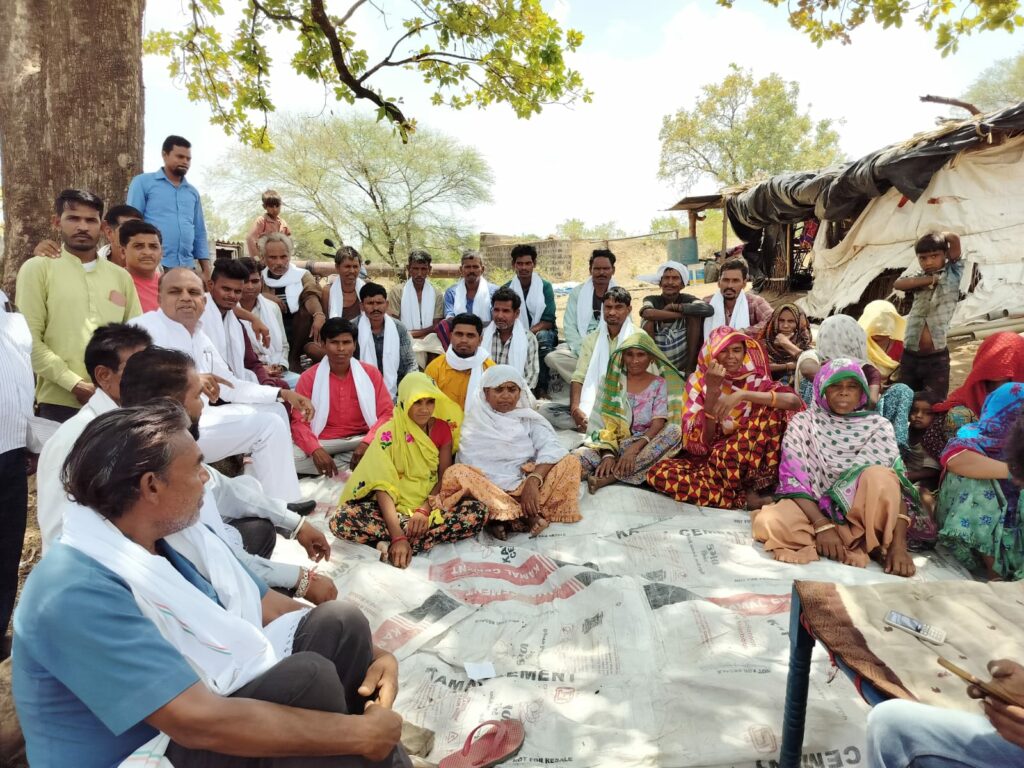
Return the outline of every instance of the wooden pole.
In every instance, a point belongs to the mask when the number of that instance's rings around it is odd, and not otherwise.
[[[728,221],[726,213],[725,202],[723,197],[722,213],[723,211],[722,240],[722,249],[723,257],[727,248],[728,230]]]
[[[695,239],[697,236],[697,224],[698,216],[697,212],[693,210],[688,210],[689,226],[689,237]]]

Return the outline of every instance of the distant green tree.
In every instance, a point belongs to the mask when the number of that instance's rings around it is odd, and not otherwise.
[[[997,110],[1024,101],[1024,50],[1013,57],[996,61],[979,75],[961,98],[986,112]]]
[[[662,215],[664,216],[653,217],[649,225],[649,232],[653,233],[668,232],[676,229],[683,238],[688,235],[689,225],[688,217],[677,216],[673,215]]]
[[[831,120],[813,121],[807,112],[800,112],[798,83],[785,81],[776,73],[756,81],[751,72],[731,63],[729,74],[720,82],[704,85],[701,96],[690,110],[683,109],[664,117],[659,137],[662,143],[658,177],[677,183],[681,189],[688,189],[706,175],[723,185],[730,185],[790,170],[819,169],[843,160],[838,135]]]
[[[618,227],[615,221],[606,222],[591,226],[579,219],[567,219],[557,226],[555,233],[559,239],[578,240],[606,240],[626,237],[626,232]]]

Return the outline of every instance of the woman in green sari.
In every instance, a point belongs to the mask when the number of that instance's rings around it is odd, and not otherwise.
[[[681,416],[684,379],[647,333],[638,332],[627,337],[610,356],[608,369],[598,394],[596,428],[577,452],[590,493],[618,481],[635,486],[644,483],[648,468],[681,448]],[[660,375],[649,372],[653,362]]]

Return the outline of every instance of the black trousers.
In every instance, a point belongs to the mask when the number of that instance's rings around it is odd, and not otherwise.
[[[299,624],[293,643],[293,654],[236,692],[231,696],[255,699],[295,707],[342,714],[362,714],[366,700],[357,692],[372,658],[372,642],[369,626],[361,611],[352,604],[340,601],[331,601],[314,608]],[[412,764],[400,744],[385,761],[373,762],[360,756],[247,758],[223,755],[203,750],[186,749],[172,741],[166,752],[167,759],[177,768],[408,768]]]
[[[898,377],[900,382],[905,384],[915,391],[930,390],[935,397],[943,401],[948,395],[950,375],[950,355],[948,349],[924,353],[905,349],[901,358]]]
[[[63,423],[77,414],[80,409],[67,406],[45,403],[39,403],[37,409],[37,413],[39,417],[53,421]]]
[[[5,634],[13,611],[18,584],[19,566],[23,548],[27,516],[27,481],[25,448],[18,448],[0,454],[0,639]]]
[[[277,533],[273,523],[266,519],[255,517],[231,519],[227,523],[237,529],[241,536],[244,550],[250,554],[269,559],[273,553],[277,538]]]

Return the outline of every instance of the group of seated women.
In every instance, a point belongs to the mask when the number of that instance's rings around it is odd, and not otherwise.
[[[755,339],[728,327],[715,328],[702,347],[695,372],[685,379],[645,332],[632,333],[612,352],[583,444],[571,453],[536,408],[525,381],[515,369],[500,364],[487,370],[465,414],[424,374],[412,373],[402,381],[393,419],[378,429],[370,449],[350,478],[330,525],[336,536],[378,547],[392,564],[405,568],[413,554],[478,534],[485,527],[500,540],[517,531],[537,535],[551,523],[579,521],[579,481],[585,481],[591,493],[614,483],[649,487],[682,502],[718,508],[751,510],[752,534],[777,560],[800,564],[824,557],[859,567],[877,558],[887,572],[908,577],[915,572],[910,552],[944,542],[966,565],[982,567],[990,578],[1024,577],[1024,541],[1016,514],[1020,488],[1011,477],[1010,435],[1024,404],[1024,341],[1014,333],[997,333],[982,343],[967,381],[942,403],[888,379],[898,368],[897,322],[885,306],[869,306],[861,323],[843,314],[826,319],[813,343],[805,315],[793,305],[783,305]]]

